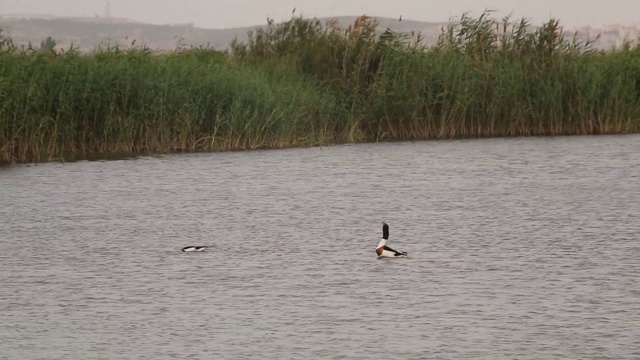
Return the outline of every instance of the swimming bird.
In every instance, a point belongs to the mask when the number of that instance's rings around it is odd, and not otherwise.
[[[383,233],[382,238],[377,246],[376,251],[378,258],[389,258],[406,257],[408,252],[400,252],[390,248],[391,247],[385,246],[389,236],[389,225],[383,222]]]
[[[200,252],[204,251],[209,247],[205,246],[187,246],[183,248],[180,250],[183,252]]]

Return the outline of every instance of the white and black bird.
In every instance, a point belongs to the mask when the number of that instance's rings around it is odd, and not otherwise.
[[[387,223],[383,223],[383,233],[382,238],[379,243],[376,249],[376,252],[379,258],[391,258],[406,257],[408,252],[403,252],[397,251],[387,246],[386,244],[389,237],[389,227]]]
[[[183,248],[182,247],[181,252],[200,252],[204,251],[208,249],[208,246],[187,246]]]

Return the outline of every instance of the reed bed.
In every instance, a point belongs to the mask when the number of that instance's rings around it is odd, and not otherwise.
[[[0,37],[0,162],[34,162],[113,154],[145,154],[184,151],[211,151],[302,146],[346,142],[416,139],[442,139],[499,136],[631,133],[640,131],[640,48],[627,46],[613,51],[598,51],[565,35],[556,19],[534,29],[527,21],[495,20],[488,12],[477,18],[465,16],[445,28],[436,44],[424,45],[421,36],[379,31],[374,20],[363,16],[345,30],[334,24],[296,17],[287,22],[252,32],[247,43],[232,42],[229,53],[205,48],[180,49],[164,54],[144,48],[100,47],[90,54],[81,54],[74,50],[58,51],[52,48],[18,49],[8,39]]]

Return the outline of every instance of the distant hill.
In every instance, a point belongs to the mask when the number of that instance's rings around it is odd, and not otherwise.
[[[227,48],[230,42],[237,36],[239,40],[246,40],[248,31],[264,25],[226,29],[209,29],[196,27],[190,24],[156,25],[141,23],[125,19],[109,18],[69,18],[38,16],[30,17],[22,16],[0,16],[0,29],[18,45],[31,43],[38,47],[41,41],[50,36],[56,41],[58,47],[68,48],[72,42],[83,51],[89,51],[105,41],[129,46],[135,38],[137,44],[144,43],[152,49],[165,50],[175,49],[179,44],[199,46],[210,46],[221,50]],[[436,41],[442,27],[448,23],[425,22],[376,17],[381,31],[388,27],[394,31],[422,33],[426,43],[432,43]],[[596,45],[601,48],[609,48],[620,45],[625,37],[636,40],[640,34],[640,26],[633,25],[591,28],[585,27],[577,30],[582,34],[592,36],[602,33],[602,38]],[[335,17],[341,27],[346,27],[356,20],[356,16]],[[332,18],[320,18],[323,22]]]

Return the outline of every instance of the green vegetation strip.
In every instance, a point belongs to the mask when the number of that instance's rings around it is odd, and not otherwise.
[[[143,46],[128,48],[103,46],[86,55],[72,49],[56,50],[50,38],[38,48],[18,48],[0,34],[0,163],[31,162],[80,159],[95,156],[151,154],[185,151],[213,151],[304,146],[349,142],[506,136],[635,133],[640,131],[640,47],[627,45],[611,51],[597,51],[566,36],[555,19],[533,29],[526,21],[495,20],[486,13],[478,18],[464,17],[448,26],[435,44],[424,45],[419,34],[402,34],[377,30],[375,21],[363,16],[347,29],[339,29],[334,24],[296,17],[287,22],[250,33],[247,43],[233,42],[226,53],[204,48],[179,49],[169,53],[154,52]]]

